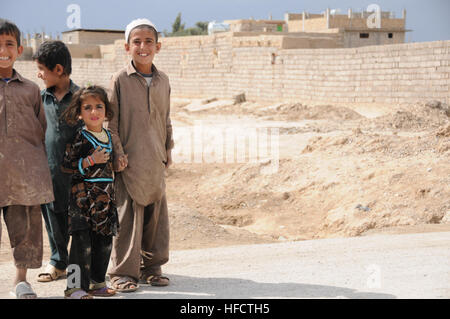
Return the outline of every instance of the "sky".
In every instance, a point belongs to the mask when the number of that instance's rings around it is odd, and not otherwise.
[[[403,9],[407,10],[406,28],[413,31],[407,33],[405,42],[418,42],[442,40],[450,40],[450,0],[372,0],[368,1],[354,0],[314,0],[310,1],[292,0],[168,0],[164,1],[142,0],[23,0],[16,1],[9,0],[0,0],[0,18],[5,18],[16,23],[23,33],[32,33],[44,31],[53,35],[76,28],[76,20],[70,19],[75,11],[71,10],[70,4],[76,4],[80,8],[79,22],[81,28],[92,29],[108,29],[123,30],[130,21],[137,18],[148,18],[154,23],[159,31],[171,31],[171,26],[179,12],[182,16],[182,21],[186,27],[193,27],[197,21],[214,21],[221,22],[228,19],[268,19],[270,14],[273,19],[283,20],[285,13],[300,13],[304,11],[312,13],[322,13],[326,8],[335,9],[340,9],[340,13],[345,14],[350,7],[354,11],[361,11],[373,3],[379,5],[383,11],[393,11],[396,18],[401,18]],[[71,26],[70,21],[75,22]]]

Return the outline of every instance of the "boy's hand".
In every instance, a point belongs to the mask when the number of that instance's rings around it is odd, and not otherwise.
[[[106,151],[106,149],[103,149],[99,146],[98,146],[91,156],[95,163],[98,164],[106,163],[109,159],[110,155]]]
[[[127,154],[125,154],[120,156],[115,160],[114,165],[114,169],[116,172],[120,172],[124,170],[128,165],[128,163]]]

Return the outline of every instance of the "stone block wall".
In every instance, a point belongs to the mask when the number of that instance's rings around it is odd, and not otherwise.
[[[111,76],[116,70],[116,66],[114,61],[112,61],[101,59],[72,59],[72,72],[71,79],[80,86],[83,86],[89,84],[96,84],[108,87]],[[14,67],[23,76],[35,82],[42,90],[44,87],[43,81],[37,78],[37,67],[33,61],[16,61]]]
[[[248,100],[261,101],[292,101],[311,104],[343,104],[358,103],[368,104],[413,103],[435,99],[450,103],[449,85],[450,81],[450,41],[443,41],[350,48],[312,49],[284,49],[280,37],[263,36],[259,38],[236,37],[231,33],[220,33],[213,36],[201,36],[170,38],[162,38],[162,48],[155,60],[155,64],[170,77],[173,96],[180,97],[201,98],[206,97],[229,98],[236,94],[245,93]],[[111,75],[125,65],[127,58],[124,49],[124,40],[119,40],[114,43],[115,60],[97,59],[73,59],[73,80],[79,84],[89,82],[107,86]],[[24,76],[34,80],[42,87],[41,81],[36,78],[36,67],[32,61],[17,61],[15,66]]]
[[[341,49],[285,49],[275,46],[236,46],[236,38],[231,38],[232,48],[230,46],[230,38],[224,37],[213,42],[194,45],[175,39],[171,39],[171,44],[160,52],[156,60],[160,68],[168,73],[171,79],[173,94],[186,97],[215,96],[225,98],[244,92],[249,100],[271,101],[286,100],[313,103],[413,103],[423,100],[436,99],[450,103],[449,87],[450,61],[450,41],[442,41],[406,44],[400,44]],[[270,41],[266,36],[265,41]]]

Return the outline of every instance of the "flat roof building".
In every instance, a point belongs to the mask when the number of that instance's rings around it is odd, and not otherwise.
[[[226,20],[223,22],[230,25],[230,31],[235,32],[280,32],[287,31],[287,26],[285,20],[265,20],[243,19],[236,20]]]
[[[313,32],[336,33],[341,34],[342,47],[357,47],[371,45],[377,45],[405,43],[405,33],[411,30],[406,30],[406,10],[403,10],[402,18],[396,18],[392,12],[386,12],[382,11],[374,12],[353,12],[349,8],[347,14],[335,14],[333,10],[328,9],[322,14],[311,14],[307,12],[297,13],[286,13],[285,16],[288,32]]]
[[[116,30],[94,29],[76,29],[62,32],[62,41],[68,44],[91,44],[95,45],[106,44],[113,44],[115,40],[124,39],[126,33],[122,30]]]

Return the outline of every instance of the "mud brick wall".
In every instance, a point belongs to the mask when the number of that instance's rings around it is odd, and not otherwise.
[[[115,61],[100,59],[72,59],[72,73],[71,78],[77,85],[82,86],[89,84],[96,84],[108,87],[111,76],[116,69]],[[15,69],[25,77],[35,82],[42,90],[44,87],[42,80],[37,78],[37,68],[34,61],[16,61],[15,66],[14,64]]]
[[[280,36],[233,36],[231,32],[212,36],[206,36],[167,38],[162,38],[162,48],[155,60],[157,67],[167,73],[170,78],[173,96],[196,98],[208,97],[229,98],[236,94],[245,93],[248,100],[261,101],[295,101],[313,104],[333,103],[337,104],[360,103],[368,104],[413,103],[434,99],[450,103],[449,85],[450,81],[450,41],[442,41],[362,47],[357,48],[303,49],[284,49]],[[118,70],[126,63],[127,57],[124,50],[124,41],[118,39],[114,45],[115,54],[113,59],[73,59],[73,80],[80,85],[89,82],[107,86],[111,75]],[[42,87],[41,81],[36,78],[36,67],[32,61],[17,61],[15,66],[23,75],[35,81]]]
[[[450,81],[450,41],[443,41],[338,49],[283,49],[276,38],[261,37],[257,44],[249,45],[250,38],[225,37],[212,41],[208,37],[192,42],[173,38],[163,43],[163,47],[156,61],[161,69],[166,71],[170,77],[174,95],[188,97],[215,96],[225,98],[244,92],[249,100],[271,101],[288,100],[312,103],[411,103],[425,100],[436,99],[450,103],[449,85]]]

